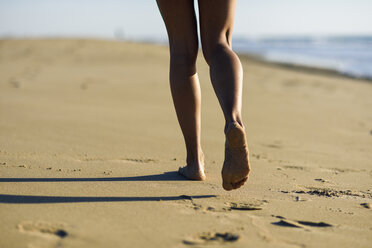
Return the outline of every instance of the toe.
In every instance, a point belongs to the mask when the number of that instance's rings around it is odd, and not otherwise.
[[[227,191],[229,191],[233,189],[233,187],[231,183],[228,183],[224,181],[222,187],[223,185],[223,188]]]
[[[244,185],[248,178],[249,177],[246,177],[241,180],[237,182],[232,184],[232,187],[235,189],[239,188]]]

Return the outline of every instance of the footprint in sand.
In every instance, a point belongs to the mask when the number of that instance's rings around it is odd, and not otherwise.
[[[247,202],[243,202],[238,203],[232,202],[226,204],[228,205],[230,210],[234,210],[247,211],[261,210],[263,209],[263,205],[267,203],[267,201],[265,200],[261,201]]]
[[[179,197],[185,200],[182,204],[186,207],[191,208],[198,211],[211,212],[220,212],[243,211],[251,211],[262,210],[264,205],[268,203],[266,200],[252,199],[248,202],[222,202],[217,199],[216,201],[210,201],[209,200],[208,205],[204,205],[204,202],[200,200],[191,198],[191,197],[186,195],[182,195]]]
[[[283,145],[281,140],[274,140],[274,141],[270,143],[262,144],[264,147],[279,149],[283,148]]]
[[[267,154],[263,153],[265,154],[254,154],[253,152],[252,157],[258,159],[256,160],[263,159],[267,159],[268,158]]]
[[[185,207],[193,209],[197,211],[210,212],[225,212],[230,210],[224,206],[220,206],[220,204],[213,204],[213,206],[207,205],[209,206],[206,206],[198,201],[198,200],[188,195],[180,195],[179,197],[185,201],[180,201],[177,203],[175,204],[181,204]],[[194,201],[197,200],[197,202]]]
[[[13,78],[9,80],[9,83],[12,88],[21,88],[21,82],[20,80],[16,78]]]
[[[283,147],[279,144],[265,144],[267,145],[263,145],[270,148],[280,149]]]
[[[215,232],[206,232],[208,233],[204,233],[194,236],[196,237],[191,237],[187,239],[183,240],[183,243],[187,245],[208,245],[208,244],[212,245],[216,245],[221,244],[221,245],[229,243],[235,242],[241,237],[237,234],[228,232],[223,233]]]
[[[65,238],[68,236],[68,232],[64,229],[65,224],[61,224],[42,222],[23,222],[18,225],[17,224],[17,228],[20,232],[27,233],[38,234],[47,237],[47,236],[52,237]]]
[[[298,220],[289,220],[281,216],[275,216],[280,219],[280,220],[276,222],[272,222],[273,225],[284,227],[298,228],[309,229],[306,227],[320,227],[318,228],[325,227],[333,227],[333,225],[323,222],[304,221]]]
[[[361,170],[350,168],[330,168],[320,167],[320,171],[325,172],[330,172],[336,174],[336,175],[344,173],[351,173],[366,172],[366,170]]]
[[[300,81],[295,79],[292,79],[282,82],[282,85],[286,87],[291,87],[289,88],[294,87],[300,86]]]
[[[101,84],[105,84],[105,81],[101,79],[92,78],[88,78],[84,80],[80,85],[80,89],[82,90],[86,90],[92,86],[93,85]]]
[[[301,166],[289,165],[285,165],[287,166],[283,166],[282,169],[295,170],[305,171],[309,171],[309,168],[308,168]]]
[[[340,197],[347,196],[364,198],[368,198],[372,199],[372,193],[368,192],[356,191],[348,190],[350,189],[344,190],[338,190],[330,188],[326,188],[306,187],[310,190],[305,191],[303,190],[298,190],[292,191],[292,193],[303,194],[314,195],[326,197]]]
[[[135,163],[154,163],[158,161],[158,160],[153,159],[149,158],[145,158],[141,159],[137,158],[121,158],[113,159],[94,157],[83,157],[79,159],[77,159],[77,161],[82,162],[116,162],[120,163],[124,162]]]

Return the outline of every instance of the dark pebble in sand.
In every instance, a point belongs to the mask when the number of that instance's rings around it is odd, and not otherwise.
[[[218,238],[222,238],[225,241],[229,241],[229,242],[238,240],[239,239],[239,235],[231,233],[217,233],[214,235]]]
[[[187,245],[209,245],[218,243],[221,244],[225,244],[237,241],[240,237],[238,234],[226,232],[224,233],[217,233],[207,232],[209,233],[204,233],[200,235],[199,234],[197,238],[193,238],[189,240],[183,240],[183,243]]]
[[[364,207],[364,208],[371,209],[372,208],[372,204],[370,203],[361,203],[360,205]]]
[[[227,232],[225,233],[209,233],[201,235],[200,238],[201,240],[210,241],[216,241],[229,242],[233,242],[238,240],[239,239],[239,235],[237,234]]]
[[[60,238],[64,238],[69,234],[65,231],[60,229],[58,230],[54,233],[54,234],[60,237]]]
[[[323,182],[324,184],[325,180],[320,178],[319,178],[317,179],[313,179],[316,181]]]

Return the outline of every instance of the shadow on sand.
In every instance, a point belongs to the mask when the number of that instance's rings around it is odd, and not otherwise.
[[[74,196],[40,196],[22,195],[18,195],[0,194],[0,203],[29,204],[34,204],[57,203],[70,203],[93,202],[124,202],[147,201],[170,201],[183,200],[187,199],[189,200],[193,199],[212,198],[217,196],[215,195],[195,195],[191,196],[187,195],[173,196],[149,197],[96,197]]]
[[[148,175],[143,176],[125,177],[111,177],[91,178],[0,178],[0,182],[94,182],[117,181],[188,181],[188,180],[174,171],[170,172],[166,172],[162,174]]]
[[[146,201],[166,201],[187,200],[216,197],[216,195],[191,195],[169,196],[150,196],[128,197],[116,197],[110,196],[106,197],[84,196],[48,196],[26,195],[20,195],[0,194],[0,203],[29,204],[61,203],[70,203],[93,202],[123,202]],[[166,172],[162,174],[128,177],[113,177],[91,178],[0,178],[0,182],[108,182],[117,181],[121,182],[126,181],[185,181],[187,180],[176,172]]]

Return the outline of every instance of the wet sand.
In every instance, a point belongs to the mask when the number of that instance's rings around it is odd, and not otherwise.
[[[261,63],[243,55],[244,82],[243,116],[246,128],[252,169],[249,180],[240,190],[226,192],[222,187],[221,173],[224,151],[223,117],[209,80],[208,68],[200,55],[198,69],[202,90],[202,144],[204,149],[207,180],[202,182],[185,180],[175,172],[185,163],[185,150],[170,95],[168,80],[168,48],[155,45],[88,40],[4,40],[0,43],[0,247],[265,247],[371,247],[372,241],[372,83],[310,70],[283,67],[268,63]]]

